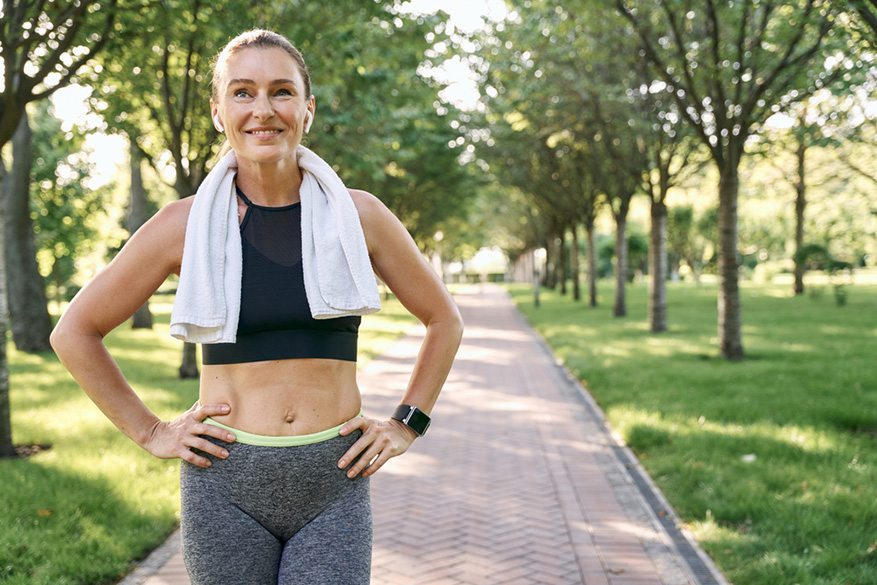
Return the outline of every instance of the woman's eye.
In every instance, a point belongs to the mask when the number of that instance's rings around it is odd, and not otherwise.
[[[289,96],[293,95],[291,91],[287,89],[279,89],[277,92],[278,95]]]
[[[245,90],[243,89],[239,89],[234,92],[234,97],[248,97],[249,93]]]

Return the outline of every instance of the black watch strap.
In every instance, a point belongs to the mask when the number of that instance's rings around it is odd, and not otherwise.
[[[423,436],[426,432],[430,424],[431,420],[429,416],[415,406],[403,405],[398,406],[391,418],[401,422],[413,430],[419,436]]]

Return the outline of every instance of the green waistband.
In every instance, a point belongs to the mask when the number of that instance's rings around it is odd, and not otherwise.
[[[207,416],[203,422],[232,432],[236,438],[236,442],[255,446],[278,447],[286,447],[306,445],[316,443],[334,438],[340,435],[340,429],[345,423],[329,429],[312,434],[289,436],[274,436],[254,434],[231,427],[218,422]],[[362,410],[357,416],[362,416]]]

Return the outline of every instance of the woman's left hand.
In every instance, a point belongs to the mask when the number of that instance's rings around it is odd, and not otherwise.
[[[391,458],[402,454],[406,451],[417,436],[415,432],[397,420],[381,421],[364,417],[358,417],[344,424],[340,431],[341,436],[345,436],[357,429],[362,430],[362,435],[342,457],[338,464],[339,469],[345,469],[354,461],[347,474],[349,478],[355,478],[361,471],[363,478],[374,474]]]

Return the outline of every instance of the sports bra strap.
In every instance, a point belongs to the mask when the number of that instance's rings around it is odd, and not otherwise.
[[[242,199],[245,204],[249,207],[253,205],[252,203],[246,196],[240,188],[236,185],[235,186],[237,195]]]

